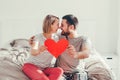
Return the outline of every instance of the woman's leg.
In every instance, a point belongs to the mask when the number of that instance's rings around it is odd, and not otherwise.
[[[43,70],[41,70],[36,66],[35,65],[30,63],[28,63],[24,64],[24,66],[22,68],[23,72],[32,80],[49,80],[49,78],[41,71]]]
[[[42,71],[48,76],[49,80],[60,80],[61,76],[62,78],[63,70],[62,69],[58,67],[53,67],[55,68],[47,68]]]

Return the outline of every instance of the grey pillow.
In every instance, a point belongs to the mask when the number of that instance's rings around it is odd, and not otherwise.
[[[29,40],[27,39],[16,39],[11,42],[10,43],[11,47],[21,47],[26,48],[30,48]]]

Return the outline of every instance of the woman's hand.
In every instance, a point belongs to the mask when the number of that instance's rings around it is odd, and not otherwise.
[[[34,41],[35,36],[32,36],[29,40],[29,44],[32,45]]]
[[[36,55],[40,54],[46,50],[48,48],[46,46],[42,45],[40,45],[39,41],[35,41],[34,37],[35,39],[35,36],[33,36],[29,39],[29,43],[31,46],[31,54],[36,56]]]
[[[40,53],[45,51],[46,49],[47,51],[47,47],[44,45],[43,45],[39,47],[39,51]]]
[[[34,45],[31,49],[31,54],[35,56],[40,54],[44,52],[47,48],[47,47],[43,45],[41,46],[40,46],[36,49],[34,49]],[[33,42],[33,44],[34,44],[34,43]]]

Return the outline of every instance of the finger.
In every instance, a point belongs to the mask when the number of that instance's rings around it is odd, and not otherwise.
[[[42,45],[40,48],[44,50],[48,49],[45,47],[47,46]]]
[[[28,40],[33,41],[35,36],[33,36]]]
[[[32,45],[32,43],[33,42],[29,41],[29,44]]]
[[[73,45],[69,45],[68,49],[74,49],[74,46]]]
[[[70,54],[74,51],[72,50],[67,50],[67,53]]]
[[[35,36],[31,36],[33,37],[30,37],[29,42],[31,44],[33,44]]]
[[[72,45],[68,45],[68,48],[72,47],[70,46]]]
[[[34,39],[35,36],[32,36],[31,39]]]
[[[69,50],[76,51],[74,47],[70,47],[70,48],[67,49]]]
[[[33,40],[30,40],[29,43],[30,44],[32,45],[33,44]]]
[[[70,47],[69,49],[68,47],[68,50],[72,50],[74,49]]]

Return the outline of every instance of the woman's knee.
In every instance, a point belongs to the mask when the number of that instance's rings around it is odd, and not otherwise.
[[[63,69],[59,67],[56,67],[56,72],[60,74],[63,74]]]
[[[37,69],[39,68],[35,65],[30,63],[25,63],[22,68],[22,70],[29,69]]]

